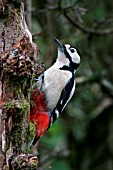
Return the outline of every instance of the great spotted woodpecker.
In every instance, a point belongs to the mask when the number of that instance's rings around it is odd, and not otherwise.
[[[65,107],[69,101],[72,97],[75,90],[75,81],[74,74],[80,63],[80,56],[76,48],[68,44],[64,45],[58,40],[55,37],[54,40],[58,46],[58,55],[56,61],[50,68],[45,71],[43,76],[42,77],[38,82],[37,80],[37,86],[34,91],[33,96],[33,102],[30,109],[29,120],[33,123],[35,123],[35,130],[36,128],[35,136],[32,142],[32,145],[35,145],[38,140],[45,132],[56,120],[62,112]]]

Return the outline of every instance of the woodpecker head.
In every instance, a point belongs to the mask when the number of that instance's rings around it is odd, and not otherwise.
[[[54,40],[58,46],[58,56],[57,60],[64,61],[65,64],[69,65],[75,70],[77,69],[80,63],[80,54],[75,47],[68,44],[63,45],[58,39],[54,38]]]

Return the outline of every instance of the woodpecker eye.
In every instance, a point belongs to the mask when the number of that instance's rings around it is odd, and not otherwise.
[[[74,53],[75,51],[76,50],[72,48],[70,49],[71,53]]]

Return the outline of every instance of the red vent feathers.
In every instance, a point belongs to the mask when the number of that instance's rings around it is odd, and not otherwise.
[[[47,129],[49,125],[50,119],[49,115],[47,114],[47,110],[46,97],[44,92],[41,92],[37,89],[39,88],[36,88],[33,94],[33,102],[31,104],[29,117],[29,121],[33,123],[34,125],[35,123],[35,127],[36,131],[35,134],[37,138],[38,138],[44,134],[44,133]]]

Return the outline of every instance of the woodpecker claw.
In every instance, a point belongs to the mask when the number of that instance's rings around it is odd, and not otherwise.
[[[41,74],[38,78],[34,78],[35,81],[39,81],[43,78],[44,74]]]

